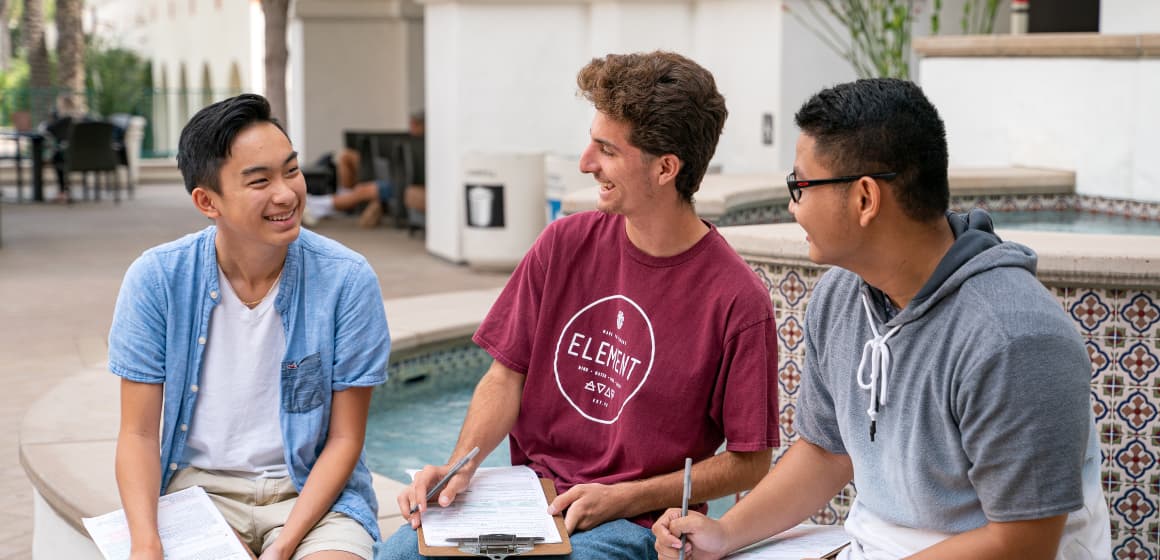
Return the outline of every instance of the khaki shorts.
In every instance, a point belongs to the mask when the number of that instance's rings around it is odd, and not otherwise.
[[[225,519],[255,555],[271,545],[279,534],[295,503],[298,495],[290,478],[252,479],[189,467],[176,472],[166,490],[167,494],[200,485],[207,493]],[[366,560],[372,560],[374,541],[360,523],[341,513],[329,512],[305,535],[290,560],[300,560],[309,554],[324,551],[343,551],[357,555]]]

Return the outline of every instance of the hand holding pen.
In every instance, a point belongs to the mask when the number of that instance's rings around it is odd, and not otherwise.
[[[452,465],[436,484],[427,489],[424,500],[412,499],[414,489],[422,490],[423,486],[417,486],[414,482],[411,487],[399,495],[397,500],[401,510],[407,511],[413,527],[417,527],[418,519],[414,514],[420,511],[424,505],[436,497],[446,486],[451,479],[472,459],[480,452],[479,448],[475,447]],[[421,478],[426,478],[422,474],[436,468],[429,466],[422,472],[416,475],[415,482],[420,482]],[[441,505],[445,507],[451,503],[449,502]]]

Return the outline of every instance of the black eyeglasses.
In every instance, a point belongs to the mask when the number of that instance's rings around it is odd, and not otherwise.
[[[822,185],[852,182],[864,177],[883,179],[892,179],[898,174],[895,172],[890,172],[867,174],[845,176],[833,178],[810,180],[800,180],[796,178],[796,174],[792,172],[786,176],[786,181],[791,199],[794,203],[800,203],[801,189]]]

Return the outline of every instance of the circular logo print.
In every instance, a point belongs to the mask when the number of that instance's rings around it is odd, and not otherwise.
[[[566,400],[584,417],[595,422],[611,424],[617,421],[628,403],[639,391],[649,376],[655,354],[655,338],[651,323],[639,305],[623,295],[614,295],[593,302],[576,313],[565,326],[557,342],[554,365],[554,370],[557,386]]]

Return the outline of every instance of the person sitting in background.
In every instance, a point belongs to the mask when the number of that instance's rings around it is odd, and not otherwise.
[[[313,225],[320,219],[342,212],[360,212],[359,225],[365,228],[373,228],[380,224],[386,208],[391,206],[395,197],[395,186],[390,179],[382,178],[356,183],[361,162],[360,152],[346,147],[333,158],[338,189],[333,194],[307,195],[307,225]],[[421,141],[413,144],[409,160],[413,162],[414,168],[410,174],[405,172],[408,190],[424,188],[424,157]],[[424,116],[420,113],[411,116],[408,133],[414,138],[423,139],[425,130]]]

